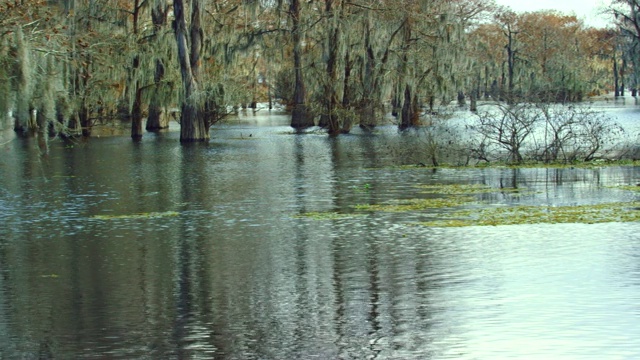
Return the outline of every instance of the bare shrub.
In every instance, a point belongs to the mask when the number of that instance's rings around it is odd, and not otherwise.
[[[542,104],[538,106],[544,116],[545,124],[542,145],[542,151],[537,158],[549,162],[555,162],[592,161],[596,156],[603,155],[612,149],[605,146],[613,143],[614,140],[624,134],[622,127],[603,113],[595,111],[586,106],[566,106]]]
[[[490,155],[486,153],[493,145],[502,150],[502,152],[506,152],[506,160],[513,163],[522,163],[524,159],[522,152],[527,140],[533,133],[537,125],[543,117],[541,111],[533,105],[522,103],[517,104],[496,104],[487,110],[478,112],[474,123],[469,128],[479,133],[482,140],[479,143],[478,149],[482,149],[482,155],[486,160]]]
[[[404,146],[401,146],[401,152],[395,155],[405,159],[405,163],[431,167],[437,167],[443,164],[459,166],[467,165],[469,160],[468,152],[470,137],[466,136],[457,123],[446,117],[441,115],[431,115],[427,118],[429,124],[400,131],[401,141]]]
[[[449,119],[439,118],[432,117],[430,125],[426,126],[421,129],[424,148],[427,156],[432,166],[438,166],[442,162],[457,165],[467,165],[469,159],[467,154],[468,144],[468,140],[464,140],[463,134],[453,125]]]
[[[590,161],[597,158],[610,157],[612,153],[621,154],[618,148],[626,146],[619,141],[624,138],[624,129],[604,113],[592,110],[589,106],[550,104],[529,104],[520,103],[511,105],[503,104],[494,104],[483,112],[479,112],[476,119],[468,128],[475,131],[477,135],[469,149],[469,156],[478,160],[490,161],[494,159],[507,161],[513,163],[521,163],[526,160],[542,161],[546,163],[556,162]]]

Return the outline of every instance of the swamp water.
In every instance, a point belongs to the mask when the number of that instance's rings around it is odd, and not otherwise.
[[[428,225],[461,209],[481,210],[513,207],[549,209],[601,204],[629,204],[609,211],[634,213],[640,196],[631,186],[640,182],[640,167],[608,167],[585,169],[430,169],[405,165],[412,140],[382,127],[374,136],[358,132],[332,139],[320,134],[294,135],[286,125],[286,117],[271,116],[215,127],[210,145],[180,146],[176,132],[146,136],[138,144],[125,137],[95,138],[69,146],[53,141],[49,155],[42,158],[33,142],[7,139],[0,145],[0,359],[582,359],[640,359],[640,222],[569,223],[449,227]],[[464,199],[431,207],[432,199]]]

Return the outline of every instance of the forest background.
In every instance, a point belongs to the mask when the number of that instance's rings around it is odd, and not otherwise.
[[[622,96],[628,88],[636,97],[640,73],[640,4],[630,0],[614,0],[608,10],[616,19],[609,28],[592,28],[574,16],[552,11],[517,13],[486,0],[396,0],[227,0],[1,0],[0,5],[0,113],[9,114],[15,130],[24,136],[90,136],[94,125],[115,120],[131,122],[131,138],[141,139],[144,123],[148,132],[166,128],[173,117],[180,122],[180,140],[186,142],[209,140],[209,127],[239,107],[255,108],[258,103],[283,104],[291,114],[291,126],[300,130],[317,124],[333,135],[349,132],[355,124],[370,129],[381,123],[389,111],[402,129],[421,125],[421,114],[437,112],[437,107],[455,101],[475,112],[478,100],[490,100],[508,104],[574,102],[612,91]]]

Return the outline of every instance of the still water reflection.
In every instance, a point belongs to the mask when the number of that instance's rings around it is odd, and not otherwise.
[[[407,140],[390,129],[374,136],[357,133],[331,140],[324,135],[293,135],[287,127],[257,124],[220,126],[209,145],[180,146],[174,133],[147,135],[138,145],[125,138],[97,138],[70,146],[53,142],[49,156],[41,157],[33,143],[15,140],[0,146],[0,359],[162,358],[173,359],[353,359],[640,358],[640,223],[503,226],[449,229],[415,226],[411,223],[438,215],[425,213],[374,213],[356,217],[322,220],[297,216],[303,213],[325,211],[352,212],[355,204],[377,204],[392,199],[415,197],[416,185],[439,183],[483,183],[494,187],[515,185],[535,190],[519,196],[493,195],[484,199],[493,204],[512,203],[566,205],[628,200],[634,194],[606,186],[638,183],[640,168],[437,170],[388,167],[405,161]]]

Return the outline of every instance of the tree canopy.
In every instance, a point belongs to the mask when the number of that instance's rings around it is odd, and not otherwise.
[[[255,107],[257,103],[277,100],[292,113],[292,127],[301,129],[318,124],[332,134],[346,133],[356,124],[369,129],[380,123],[388,111],[397,116],[400,128],[419,126],[423,112],[457,98],[461,104],[483,98],[508,102],[527,101],[556,102],[579,101],[585,97],[620,88],[614,78],[635,89],[638,82],[639,8],[635,2],[616,0],[610,10],[617,16],[617,30],[590,28],[574,16],[551,11],[517,13],[484,0],[464,1],[300,0],[117,0],[0,0],[0,92],[0,111],[13,117],[15,130],[23,134],[90,136],[94,124],[117,119],[131,122],[131,137],[139,140],[145,118],[147,131],[167,128],[170,112],[179,114],[182,141],[207,141],[210,127],[236,107]]]

